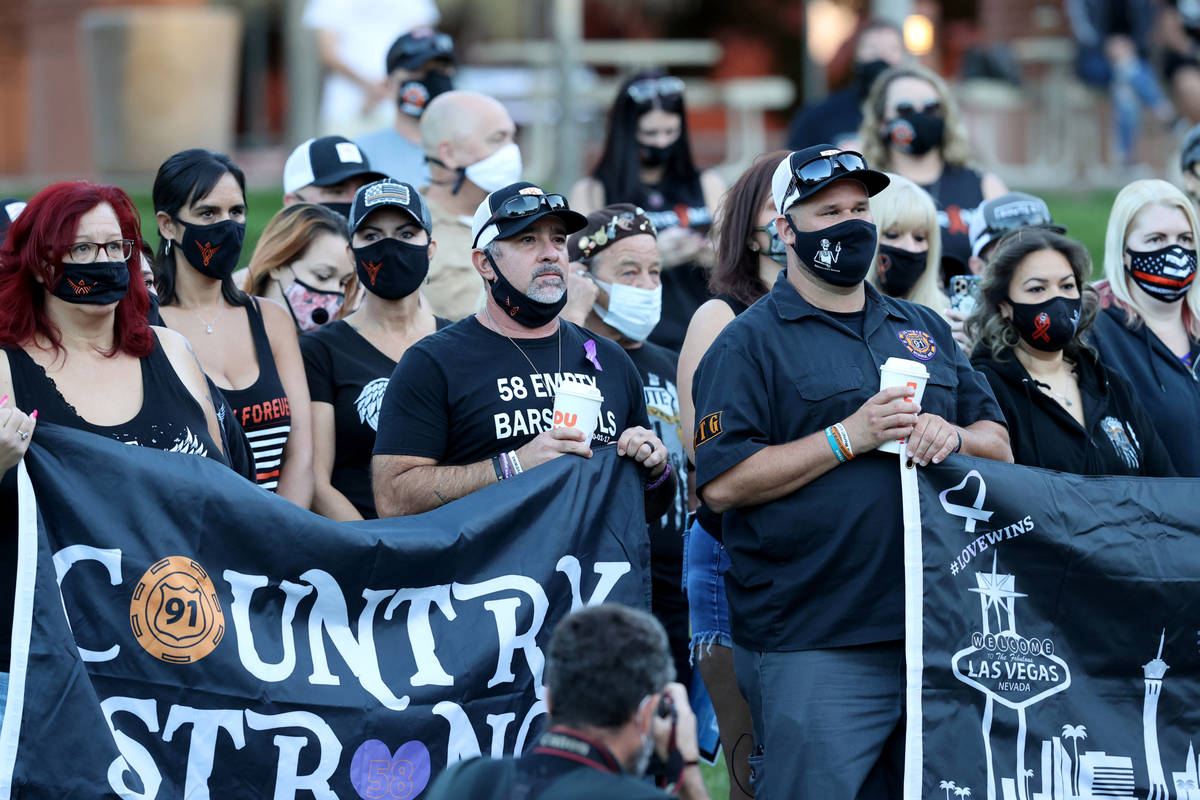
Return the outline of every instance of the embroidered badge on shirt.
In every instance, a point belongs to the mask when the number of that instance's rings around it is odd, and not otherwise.
[[[697,425],[694,437],[694,448],[698,448],[701,445],[719,436],[723,431],[721,423],[721,418],[724,412],[715,412],[701,419]]]
[[[910,329],[898,332],[898,337],[904,346],[918,359],[922,361],[927,361],[933,358],[937,351],[937,346],[931,335],[924,331]]]

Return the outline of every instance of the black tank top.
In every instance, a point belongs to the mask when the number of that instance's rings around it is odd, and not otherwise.
[[[240,390],[226,389],[221,390],[246,434],[254,456],[256,484],[273,491],[277,488],[283,451],[291,429],[290,406],[277,369],[257,299],[252,298],[252,302],[246,306],[255,352],[259,367],[259,378],[249,387]]]
[[[960,262],[964,271],[968,265],[971,252],[968,230],[970,222],[977,208],[983,202],[982,183],[982,174],[970,168],[947,164],[938,180],[923,187],[935,201],[941,230],[943,255],[952,257]]]
[[[82,418],[60,393],[52,378],[20,347],[3,347],[8,356],[16,404],[23,409],[39,409],[39,421],[46,421],[109,437],[125,443],[175,452],[183,452],[210,457],[223,463],[227,462],[209,434],[207,419],[201,406],[183,384],[162,348],[156,334],[153,349],[147,357],[140,359],[143,401],[136,415],[127,422],[111,426],[96,425]]]
[[[648,337],[650,341],[678,353],[681,348],[689,321],[697,308],[711,297],[707,284],[710,271],[696,263],[688,262],[662,271],[662,311],[660,321]],[[659,232],[672,227],[687,227],[702,233],[707,231],[713,223],[711,210],[707,207],[698,176],[690,182],[678,181],[667,175],[658,185],[640,185],[633,198],[608,198],[609,202],[632,202],[643,208]]]

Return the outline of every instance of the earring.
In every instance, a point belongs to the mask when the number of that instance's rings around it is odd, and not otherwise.
[[[165,244],[164,251],[164,255],[170,254],[171,244],[171,239],[167,239]]]
[[[750,242],[747,246],[749,250],[756,253],[760,251],[759,245],[755,242]]]

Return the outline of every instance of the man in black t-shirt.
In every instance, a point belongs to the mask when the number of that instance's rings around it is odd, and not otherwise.
[[[482,310],[420,341],[405,353],[390,381],[381,408],[372,464],[374,497],[380,517],[421,513],[567,453],[590,458],[586,433],[574,428],[552,428],[553,393],[564,376],[597,388],[604,399],[590,445],[616,444],[620,455],[631,457],[648,471],[645,502],[648,520],[660,516],[673,497],[674,488],[667,450],[650,428],[638,372],[620,346],[558,318],[566,300],[566,238],[587,220],[569,209],[562,195],[547,195],[533,183],[519,182],[489,194],[476,211],[472,226],[474,266],[490,287]]]
[[[970,366],[940,315],[926,307],[882,295],[864,281],[878,242],[867,199],[889,183],[857,154],[821,145],[791,154],[781,162],[771,182],[780,238],[789,246],[787,266],[768,295],[730,322],[700,361],[695,380],[697,489],[708,506],[720,514],[731,565],[725,577],[738,682],[749,704],[759,753],[753,756],[758,800],[798,797],[898,797],[903,745],[903,535],[898,456],[875,451],[881,444],[907,438],[908,457],[920,465],[940,462],[953,452],[1012,460],[1002,414],[984,378]],[[889,356],[922,363],[930,376],[919,405],[904,386],[880,389],[880,367]]]
[[[681,588],[683,548],[682,541],[687,511],[687,463],[680,425],[676,378],[678,353],[645,340],[660,318],[662,303],[661,261],[655,227],[643,209],[632,204],[618,202],[587,215],[587,225],[568,239],[568,256],[575,274],[568,276],[570,298],[563,316],[595,333],[617,342],[628,354],[641,375],[649,424],[670,452],[669,461],[677,479],[674,499],[663,515],[650,521],[652,592],[652,611],[668,631],[678,679],[689,686],[690,672],[688,646],[690,636],[687,599]]]

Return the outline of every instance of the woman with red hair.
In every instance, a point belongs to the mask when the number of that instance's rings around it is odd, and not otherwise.
[[[181,334],[146,323],[149,300],[140,265],[141,236],[137,213],[127,194],[115,187],[78,182],[55,184],[39,193],[12,225],[0,251],[0,398],[0,473],[5,473],[0,491],[0,621],[11,618],[16,564],[15,467],[29,447],[36,421],[43,420],[147,447],[206,456],[226,463],[221,431],[204,374]],[[10,625],[0,625],[0,707],[7,688]]]
[[[0,253],[0,395],[11,396],[15,405],[31,413],[36,409],[42,419],[140,445],[206,455],[225,461],[219,424],[203,373],[183,335],[147,324],[148,295],[140,274],[141,233],[136,210],[126,193],[115,187],[76,182],[55,184],[37,195],[10,229]],[[7,434],[12,419],[22,412],[0,410],[0,470],[8,470],[19,461],[28,445],[32,421]]]

